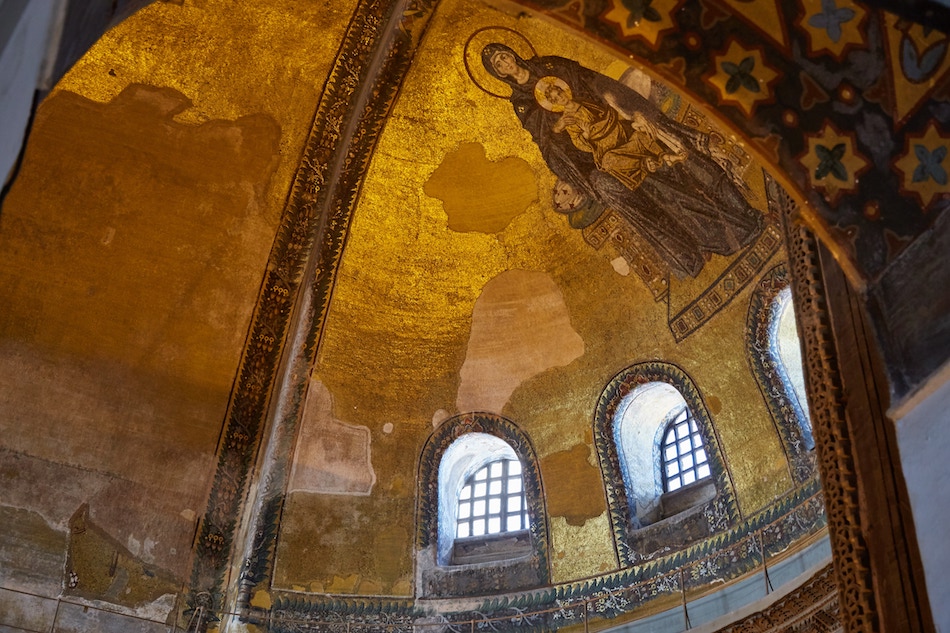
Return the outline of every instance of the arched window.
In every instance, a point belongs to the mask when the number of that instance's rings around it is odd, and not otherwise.
[[[811,450],[814,446],[804,380],[804,373],[800,340],[798,334],[790,286],[786,286],[775,298],[772,308],[772,324],[770,330],[770,347],[773,357],[780,370],[779,372],[789,399],[793,401],[800,430],[802,434],[806,449]]]
[[[426,596],[466,595],[490,588],[515,590],[548,583],[548,532],[539,472],[533,449],[524,434],[511,422],[499,416],[485,413],[473,413],[452,418],[442,423],[429,439],[420,458],[419,491],[420,495],[417,544],[419,585]]]
[[[782,262],[765,273],[752,292],[747,320],[748,333],[748,356],[751,369],[771,414],[788,460],[790,473],[796,482],[804,482],[815,475],[814,443],[806,394],[801,348],[786,264]]]
[[[697,481],[697,458],[702,457],[702,471],[707,479],[710,473],[709,462],[700,432],[689,406],[677,388],[667,382],[655,381],[638,385],[623,398],[614,416],[613,431],[633,524],[640,526],[648,525],[710,500],[716,493],[715,483],[711,482],[696,495],[670,494]]]
[[[528,530],[529,522],[524,493],[521,463],[516,459],[500,459],[489,463],[481,468],[466,480],[459,495],[458,505],[456,538],[457,539]]]
[[[720,452],[718,439],[703,401],[690,378],[675,365],[650,361],[627,368],[612,379],[601,396],[595,413],[594,436],[604,476],[611,521],[621,562],[626,565],[634,564],[654,554],[656,530],[662,530],[664,543],[670,547],[686,546],[693,540],[726,528],[740,518],[731,482]],[[663,520],[681,514],[676,523]]]
[[[695,421],[687,408],[683,408],[667,426],[665,431],[661,449],[661,457],[663,464],[663,492],[672,492],[698,481],[709,477],[711,472],[702,439]]]
[[[481,432],[470,432],[462,435],[453,441],[441,456],[438,475],[439,515],[437,560],[439,565],[466,564],[514,558],[529,554],[531,550],[530,541],[527,531],[530,525],[529,514],[525,498],[521,463],[512,447],[502,439],[494,435]]]

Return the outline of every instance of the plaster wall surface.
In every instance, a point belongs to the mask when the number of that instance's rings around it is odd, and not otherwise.
[[[950,566],[950,549],[946,544],[946,528],[950,521],[950,471],[945,467],[946,457],[950,452],[950,366],[944,366],[922,389],[920,394],[909,399],[908,403],[900,407],[896,427],[904,474],[910,498],[918,544],[921,552],[932,616],[939,633],[950,631],[950,580],[945,572]]]
[[[45,615],[64,599],[57,627],[77,631],[150,629],[145,617],[163,631],[190,571],[196,527],[205,511],[217,444],[276,227],[326,74],[349,15],[350,5],[302,10],[280,3],[241,10],[210,4],[155,3],[106,33],[39,106],[21,167],[0,212],[0,501],[0,625],[48,631]],[[42,47],[54,2],[0,4],[3,13],[23,8],[14,31],[2,40],[0,98],[32,99]],[[3,101],[3,139],[23,130]],[[32,63],[31,83],[10,77]],[[109,611],[117,611],[133,619],[115,624]],[[238,31],[243,46],[232,45]]]

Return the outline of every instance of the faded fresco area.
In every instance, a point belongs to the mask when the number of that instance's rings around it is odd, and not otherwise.
[[[298,28],[302,15],[275,4],[264,10],[226,8],[213,2],[197,7],[158,2],[120,25],[97,43],[38,107],[20,172],[4,201],[0,221],[0,486],[0,583],[0,625],[35,630],[129,630],[110,619],[115,611],[160,622],[177,620],[182,588],[191,574],[193,540],[213,479],[219,434],[285,195],[332,57],[333,41],[348,17],[347,10],[323,12],[310,28]],[[232,47],[225,34],[239,31],[247,47]],[[242,27],[248,19],[263,24],[252,35]],[[295,60],[306,50],[309,66],[304,74]],[[265,40],[274,55],[254,53]],[[84,610],[83,603],[109,606]],[[269,90],[258,89],[266,74]],[[223,82],[222,65],[231,69]]]

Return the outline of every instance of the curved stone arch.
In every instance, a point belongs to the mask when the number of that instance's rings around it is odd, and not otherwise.
[[[594,439],[604,479],[611,525],[618,559],[623,566],[630,566],[640,562],[631,543],[631,535],[639,528],[631,512],[631,501],[628,496],[615,430],[615,418],[624,411],[639,388],[652,383],[666,383],[675,389],[685,402],[696,422],[704,442],[717,492],[714,504],[717,517],[710,517],[710,524],[717,530],[733,525],[742,518],[736,497],[731,475],[724,460],[720,440],[702,396],[693,381],[683,369],[671,363],[653,361],[636,364],[626,368],[611,379],[600,396],[594,414]]]
[[[790,281],[787,265],[783,262],[768,270],[753,290],[747,317],[747,358],[754,377],[769,410],[788,462],[791,475],[796,483],[802,483],[814,475],[816,462],[813,451],[814,443],[810,433],[804,426],[809,424],[808,413],[799,402],[777,347],[777,332],[783,308],[790,307]]]
[[[455,416],[445,421],[431,434],[424,447],[419,460],[416,523],[416,550],[437,549],[439,545],[439,527],[440,513],[439,492],[440,486],[439,477],[440,465],[447,450],[461,437],[475,433],[489,435],[500,439],[510,448],[521,463],[525,497],[530,519],[531,541],[539,578],[545,583],[550,582],[548,519],[544,504],[544,496],[538,461],[535,451],[526,434],[511,421],[499,415],[483,412],[473,412]]]

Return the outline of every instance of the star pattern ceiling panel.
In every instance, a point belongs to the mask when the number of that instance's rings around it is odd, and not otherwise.
[[[950,55],[946,33],[844,0],[801,0],[797,2],[718,0],[678,3],[649,0],[541,0],[537,3],[555,18],[582,28],[661,72],[669,80],[717,108],[759,150],[780,166],[809,203],[805,215],[820,234],[830,239],[855,282],[873,281],[950,203],[946,179],[946,154],[950,144]],[[829,146],[831,129],[841,139]]]

